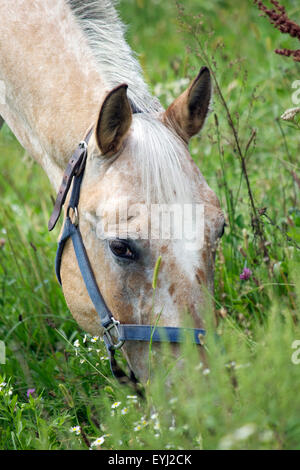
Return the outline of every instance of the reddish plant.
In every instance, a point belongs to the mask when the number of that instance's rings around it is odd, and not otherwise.
[[[290,19],[287,14],[285,7],[275,0],[271,0],[271,2],[274,7],[273,9],[269,9],[265,6],[263,2],[258,0],[254,0],[254,2],[257,6],[269,20],[271,24],[283,34],[289,34],[291,37],[296,38],[300,41],[300,25]],[[293,61],[300,62],[300,49],[294,50],[283,48],[285,49],[276,49],[274,53],[288,57],[293,57]]]

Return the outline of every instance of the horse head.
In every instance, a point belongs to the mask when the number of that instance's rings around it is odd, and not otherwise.
[[[156,114],[134,112],[127,96],[127,85],[120,85],[108,93],[102,105],[88,149],[88,157],[80,195],[79,214],[81,232],[97,283],[108,307],[117,321],[128,324],[169,326],[182,327],[187,310],[195,328],[204,328],[202,312],[207,291],[213,295],[214,263],[216,244],[224,229],[224,218],[217,196],[208,185],[190,155],[188,148],[189,139],[200,131],[208,114],[212,88],[209,70],[204,67],[185,92],[176,99],[167,110]],[[67,243],[63,254],[61,274],[64,294],[69,307],[78,324],[85,330],[93,334],[102,334],[98,316],[85,288],[71,244]],[[146,380],[149,344],[137,341],[124,344],[123,350],[132,369],[141,380]],[[152,281],[154,266],[161,255],[161,260],[154,302]]]

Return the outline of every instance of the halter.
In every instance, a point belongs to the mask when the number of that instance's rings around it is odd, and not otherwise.
[[[71,238],[80,271],[90,298],[99,316],[100,323],[104,331],[103,337],[109,358],[112,372],[120,382],[124,382],[124,376],[135,384],[139,383],[130,367],[130,378],[125,375],[117,365],[114,355],[116,350],[121,348],[126,341],[160,342],[165,341],[172,343],[180,343],[187,337],[195,344],[202,345],[205,330],[201,329],[131,324],[122,324],[115,319],[107,306],[96,281],[82,238],[79,227],[79,221],[78,206],[80,194],[80,189],[86,164],[88,152],[88,145],[93,129],[93,127],[87,134],[84,140],[80,142],[67,165],[48,226],[49,231],[53,230],[59,218],[61,211],[73,179],[73,185],[65,220],[62,234],[58,244],[55,263],[55,269],[58,282],[62,285],[60,271],[63,252],[67,240]]]

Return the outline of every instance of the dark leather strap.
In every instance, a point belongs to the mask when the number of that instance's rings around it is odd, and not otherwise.
[[[63,176],[62,182],[59,189],[54,207],[48,225],[48,230],[51,231],[55,226],[59,218],[61,211],[63,205],[65,201],[67,195],[74,175],[81,172],[84,165],[83,163],[86,158],[87,154],[87,145],[92,134],[93,128],[91,128],[86,136],[84,141],[80,143],[68,162],[68,164]]]

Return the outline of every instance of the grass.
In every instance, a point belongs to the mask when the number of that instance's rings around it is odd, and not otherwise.
[[[300,65],[272,53],[276,47],[292,47],[294,41],[279,34],[260,14],[253,4],[245,0],[238,3],[221,0],[206,2],[189,0],[179,14],[174,2],[122,0],[121,16],[129,26],[128,40],[138,53],[149,83],[164,104],[168,104],[186,85],[182,78],[193,78],[205,60],[210,60],[230,112],[245,159],[250,186],[263,230],[268,259],[252,229],[249,195],[233,132],[220,99],[216,96],[213,114],[209,117],[204,131],[191,142],[191,152],[210,186],[217,192],[226,215],[228,226],[217,253],[215,289],[215,311],[207,310],[207,348],[208,365],[201,364],[194,348],[186,344],[181,354],[186,366],[179,369],[167,350],[162,354],[161,367],[147,388],[145,401],[130,397],[133,391],[118,386],[111,376],[103,343],[83,334],[69,313],[54,275],[55,237],[46,231],[53,192],[44,174],[22,149],[5,125],[0,134],[0,188],[1,194],[0,221],[0,293],[1,316],[0,339],[6,343],[6,362],[0,368],[0,405],[0,449],[88,449],[97,438],[104,436],[101,449],[255,449],[299,449],[300,435],[300,372],[296,340],[300,340],[299,321],[300,284],[298,279],[300,234],[299,189],[295,175],[299,169],[299,129],[279,119],[282,113],[292,106],[292,83],[299,78]],[[300,8],[296,1],[284,1],[291,17],[300,22]],[[246,265],[253,273],[249,281],[242,281],[239,276]],[[80,425],[80,435],[69,430]],[[35,388],[35,393],[27,398],[27,390]],[[171,385],[165,388],[166,379]]]

